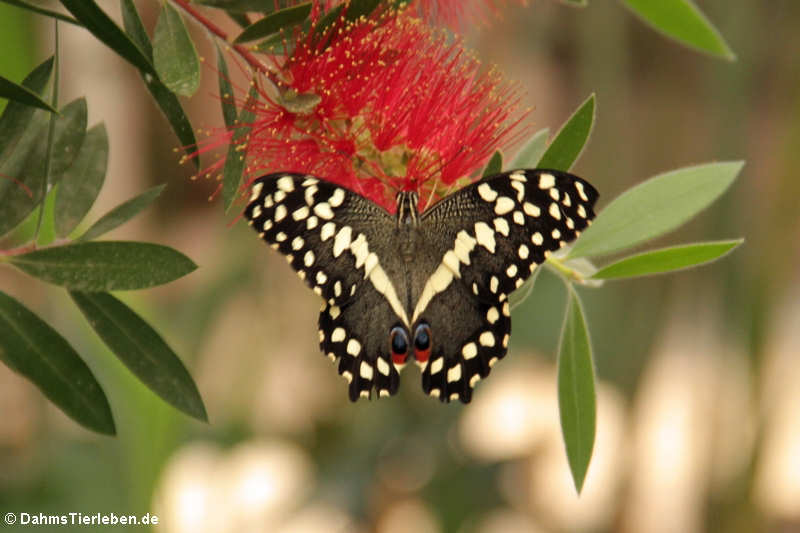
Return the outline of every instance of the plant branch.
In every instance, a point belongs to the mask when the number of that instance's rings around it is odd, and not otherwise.
[[[176,4],[185,12],[205,28],[213,35],[223,40],[251,66],[256,72],[260,72],[272,80],[273,75],[271,71],[259,60],[254,56],[246,46],[239,44],[232,44],[229,39],[227,33],[220,28],[192,6],[190,2],[186,0],[171,0]]]

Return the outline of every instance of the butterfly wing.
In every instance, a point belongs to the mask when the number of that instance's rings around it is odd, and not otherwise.
[[[396,225],[394,219],[384,210],[369,200],[343,188],[312,176],[290,173],[277,173],[257,178],[250,187],[251,196],[243,215],[270,246],[284,255],[291,266],[312,290],[325,300],[319,319],[321,350],[338,365],[338,371],[350,382],[349,395],[354,400],[375,388],[380,395],[395,394],[399,377],[390,359],[384,326],[398,321],[405,315],[386,271],[378,258],[383,256]]]
[[[425,284],[413,313],[412,322],[426,321],[437,335],[436,348],[422,374],[423,390],[446,401],[457,398],[468,403],[475,382],[488,374],[491,366],[506,353],[511,324],[508,306],[508,295],[521,285],[548,255],[575,238],[594,216],[593,206],[599,194],[585,180],[564,172],[537,169],[512,171],[485,178],[446,197],[422,215],[420,223],[423,234],[435,237],[427,239],[427,245],[442,262]]]

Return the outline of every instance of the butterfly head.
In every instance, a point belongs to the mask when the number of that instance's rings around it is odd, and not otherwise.
[[[396,197],[396,218],[398,226],[405,225],[409,225],[416,226],[418,222],[418,194],[414,191],[400,191]]]
[[[430,356],[432,345],[432,338],[430,326],[426,322],[422,321],[414,328],[413,338],[409,334],[405,327],[398,324],[392,328],[389,335],[389,339],[392,361],[399,370],[405,365],[411,352],[414,354],[414,358],[418,364],[424,367],[427,363]]]

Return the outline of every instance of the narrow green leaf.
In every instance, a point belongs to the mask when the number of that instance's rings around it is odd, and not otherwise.
[[[132,218],[151,204],[161,193],[167,185],[163,184],[151,188],[137,196],[121,204],[114,208],[94,223],[77,241],[90,241],[114,229]]]
[[[521,169],[525,168],[532,169],[537,167],[542,156],[546,149],[546,142],[549,135],[549,128],[545,128],[538,131],[530,138],[525,143],[512,161],[508,169]]]
[[[53,142],[50,164],[50,186],[59,182],[63,174],[73,163],[83,143],[87,133],[88,110],[85,98],[81,97],[69,103],[61,108],[59,116],[55,118]]]
[[[146,86],[181,143],[187,155],[191,155],[196,146],[196,138],[192,127],[183,109],[177,96],[172,92],[157,78],[145,72],[140,72]],[[122,0],[121,5],[125,31],[129,34],[134,43],[140,48],[152,62],[153,52],[151,43],[135,5],[132,0]],[[199,168],[199,158],[191,158],[196,168]]]
[[[50,400],[69,416],[88,429],[105,434],[114,435],[116,431],[108,401],[101,387],[86,364],[62,336],[18,301],[0,291],[0,360],[35,384]]]
[[[155,28],[153,42],[153,54],[154,64],[161,80],[165,86],[178,95],[189,97],[193,95],[199,87],[200,79],[200,62],[196,49],[180,14],[170,3],[164,2]]]
[[[234,41],[234,43],[243,43],[259,39],[278,32],[287,27],[299,24],[306,20],[311,12],[311,3],[307,2],[272,12],[246,28]]]
[[[742,243],[744,239],[737,239],[724,241],[697,243],[682,245],[649,251],[623,258],[597,271],[592,277],[596,279],[616,279],[658,274],[687,268],[711,262],[725,255]]]
[[[183,363],[157,332],[135,312],[122,302],[110,294],[102,292],[98,293],[70,292],[71,296],[94,330],[125,365],[149,388],[165,401],[194,418],[207,422],[207,414],[196,385]]]
[[[42,249],[20,255],[12,256],[9,262],[26,273],[47,282],[73,290],[91,292],[102,292],[116,290],[133,290],[146,288],[170,282],[194,271],[198,267],[187,257],[174,249],[154,243],[114,241],[92,241]]]
[[[127,61],[139,69],[156,77],[156,72],[152,64],[142,51],[127,35],[123,30],[119,28],[107,14],[100,9],[94,0],[60,0],[63,5],[71,12],[73,16],[87,28],[93,35]]]
[[[57,112],[51,105],[43,100],[34,92],[21,85],[17,84],[12,81],[0,76],[0,98],[5,98],[11,101],[14,101],[24,105],[35,107],[52,112]]]
[[[101,123],[90,129],[73,163],[62,176],[56,196],[55,211],[55,225],[56,235],[62,237],[67,235],[76,227],[89,211],[96,199],[103,185],[107,168],[109,144],[105,126]]]
[[[560,0],[560,2],[566,5],[573,7],[578,7],[582,8],[588,6],[588,0]]]
[[[730,186],[743,166],[744,162],[721,162],[688,167],[658,175],[628,190],[614,200],[599,214],[590,227],[585,230],[574,244],[568,257],[597,256],[624,249],[664,234],[691,219],[717,198]]]
[[[125,31],[131,39],[152,63],[153,52],[150,40],[135,4],[132,0],[121,0],[120,5],[123,21],[123,26]]]
[[[0,118],[0,166],[6,161],[21,139],[35,112],[34,108],[14,102],[9,102]],[[50,78],[55,58],[50,57],[35,68],[22,82],[22,86],[40,96]],[[0,190],[2,190],[4,180],[0,178]]]
[[[234,126],[237,118],[237,111],[234,96],[234,91],[230,82],[229,74],[227,64],[220,48],[216,45],[217,57],[217,62],[219,74],[218,78],[221,101],[222,113],[226,127],[230,128]]]
[[[143,77],[149,91],[180,141],[187,156],[192,154],[196,148],[197,141],[193,129],[177,96],[156,78],[144,74]],[[199,168],[199,159],[193,156],[190,160],[194,162],[196,168]]]
[[[60,115],[45,115],[41,110],[34,114],[14,151],[6,160],[0,161],[0,173],[4,178],[0,180],[0,235],[5,234],[24,220],[41,202],[45,195],[44,187],[48,161],[48,132],[49,122],[47,117],[52,116],[54,120],[53,126],[52,147],[49,160],[50,186],[56,184],[66,170],[73,162],[85,138],[87,114],[85,99],[80,98],[61,108]]]
[[[237,121],[238,125],[230,142],[223,171],[223,189],[222,194],[225,213],[229,210],[237,194],[241,181],[246,159],[246,151],[241,148],[246,145],[254,116],[253,107],[258,97],[258,92],[254,84],[251,88],[247,101],[241,110]]]
[[[483,172],[482,177],[491,176],[502,172],[502,153],[498,150],[494,152],[494,153],[487,164]]]
[[[623,0],[623,4],[657,31],[685,45],[703,52],[732,61],[737,58],[723,38],[720,33],[700,10],[691,0],[660,0],[655,2],[651,0]]]
[[[71,24],[81,26],[80,22],[70,17],[58,12],[46,9],[36,5],[20,0],[0,0],[1,2],[18,7],[46,16]]]
[[[558,389],[559,411],[562,430],[569,465],[577,492],[581,491],[591,459],[594,444],[596,427],[596,403],[591,345],[580,301],[574,289],[570,286],[569,297],[558,359]]]
[[[246,13],[251,12],[270,13],[275,10],[275,3],[271,1],[259,0],[194,0],[194,3],[216,8],[235,13]]]
[[[541,168],[568,171],[582,151],[593,127],[595,112],[595,97],[594,92],[573,114],[558,132],[541,158],[537,166]]]

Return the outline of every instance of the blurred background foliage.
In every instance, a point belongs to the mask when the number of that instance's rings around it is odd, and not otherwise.
[[[164,287],[120,296],[154,325],[183,358],[197,382],[212,422],[206,426],[167,406],[144,387],[104,348],[58,288],[33,283],[9,268],[0,271],[2,290],[25,301],[75,344],[106,390],[117,422],[117,438],[100,437],[81,428],[48,403],[31,384],[0,365],[0,512],[158,513],[166,532],[282,531],[462,532],[467,533],[593,531],[707,532],[800,531],[800,305],[799,292],[800,142],[800,3],[708,0],[698,3],[723,34],[739,59],[732,63],[706,57],[660,37],[614,3],[594,1],[582,10],[543,0],[504,10],[503,19],[467,35],[478,56],[524,86],[532,130],[549,126],[553,132],[589,93],[597,93],[598,110],[592,139],[574,170],[601,190],[600,208],[622,191],[658,172],[705,161],[743,159],[748,162],[733,188],[698,219],[656,244],[744,236],[747,243],[722,262],[673,275],[607,284],[603,290],[581,290],[592,335],[598,380],[598,436],[582,496],[576,497],[561,442],[556,402],[554,357],[566,297],[563,286],[545,271],[530,297],[516,309],[510,355],[477,390],[471,405],[441,405],[421,393],[416,369],[407,369],[400,394],[388,401],[348,403],[343,383],[317,349],[317,298],[241,224],[225,227],[219,203],[207,201],[217,183],[188,181],[194,168],[179,165],[178,141],[143,89],[137,73],[83,30],[62,24],[62,102],[86,94],[91,124],[104,119],[112,142],[107,181],[90,219],[158,182],[169,184],[154,208],[112,234],[113,238],[146,240],[176,247],[201,266],[194,274]],[[17,81],[52,52],[51,22],[0,3],[0,72]],[[203,128],[220,125],[215,74],[207,69],[199,93],[186,104],[194,125]],[[140,2],[146,26],[152,31],[159,4]],[[196,31],[202,57],[214,58],[213,46]],[[102,5],[118,20],[115,2]]]

